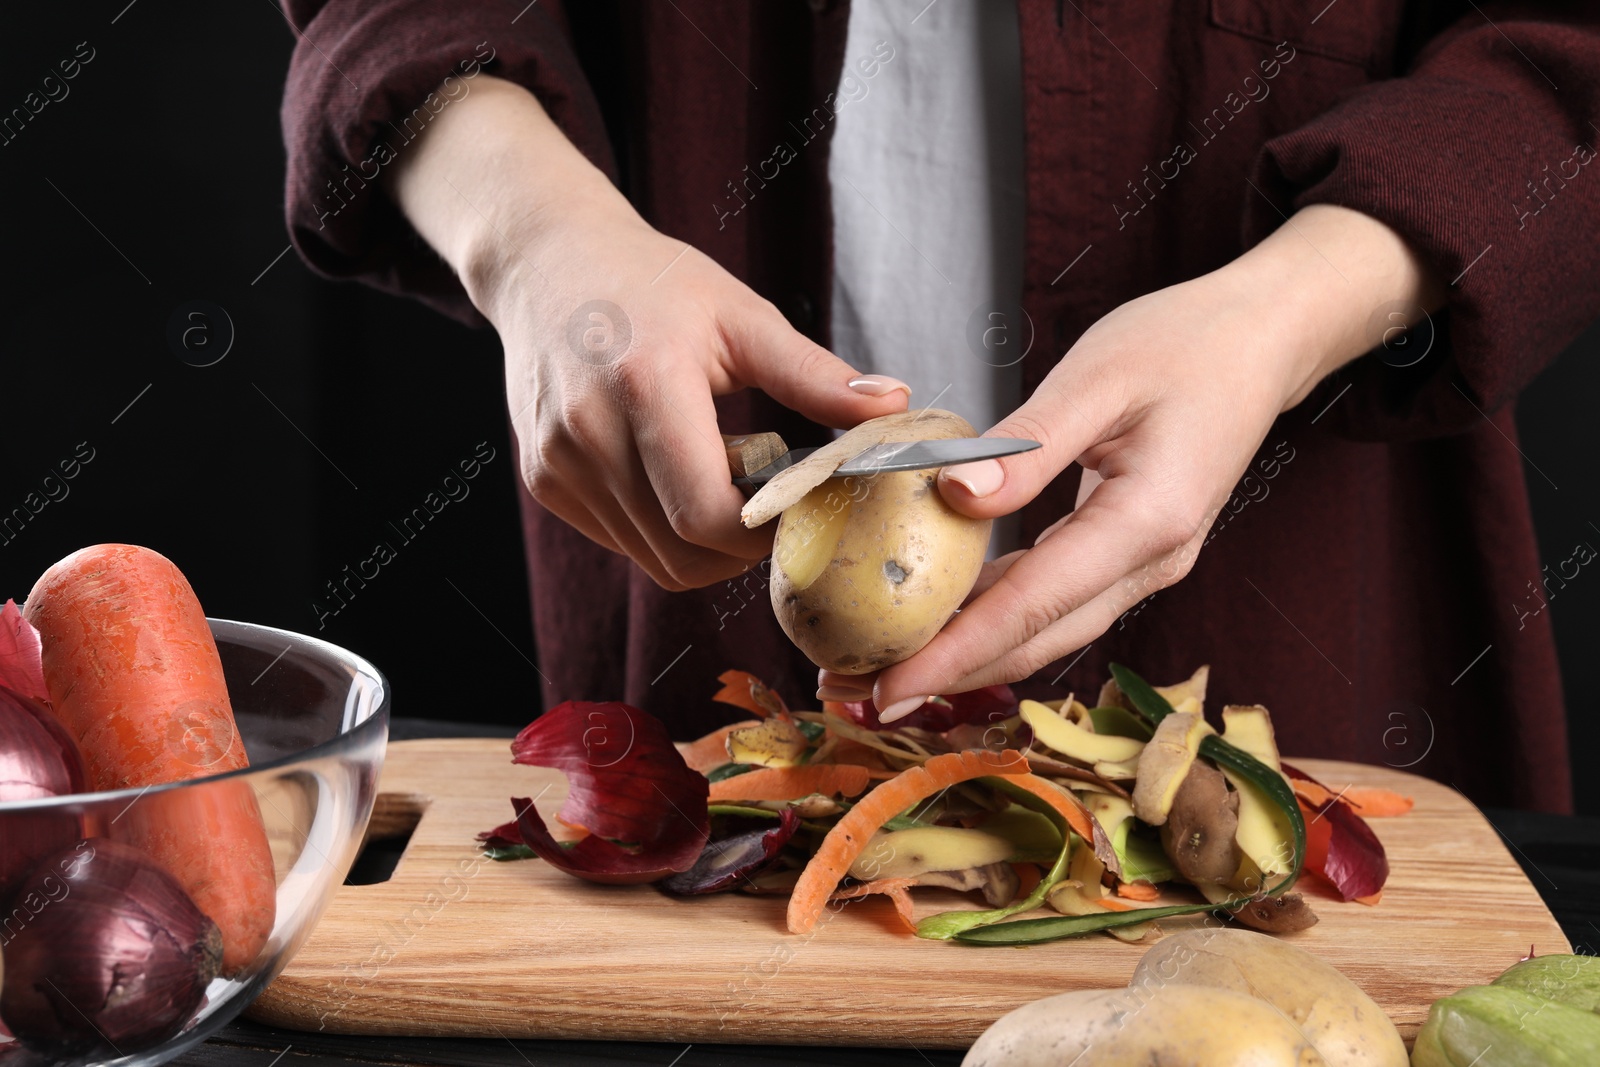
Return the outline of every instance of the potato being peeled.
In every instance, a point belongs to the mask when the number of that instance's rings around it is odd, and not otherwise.
[[[935,636],[972,590],[984,559],[992,522],[965,517],[945,503],[936,486],[936,469],[824,480],[782,511],[774,544],[771,597],[776,617],[788,636],[818,666],[843,674],[867,674],[911,657]],[[856,428],[861,431],[884,423],[872,443],[976,436],[969,423],[943,411],[892,416]]]

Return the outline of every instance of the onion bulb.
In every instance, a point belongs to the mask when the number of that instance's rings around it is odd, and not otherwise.
[[[105,1047],[118,1056],[148,1048],[180,1033],[203,1001],[207,985],[219,970],[222,942],[216,924],[196,907],[179,884],[141,852],[116,842],[94,837],[39,860],[6,897],[0,913],[4,976],[0,991],[0,1016],[24,1045],[55,1053]]]
[[[84,791],[84,764],[76,745],[48,708],[37,702],[0,685],[0,802],[45,799]],[[82,824],[79,815],[57,811],[19,812],[0,815],[0,893],[43,856],[73,844],[82,838]]]

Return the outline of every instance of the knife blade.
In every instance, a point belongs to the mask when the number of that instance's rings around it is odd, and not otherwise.
[[[935,468],[1016,454],[1041,447],[1038,442],[1024,439],[1000,438],[966,438],[941,440],[887,443],[871,446],[847,461],[835,471],[835,477],[866,476],[901,471]],[[733,481],[748,497],[778,473],[811,454],[814,448],[786,449],[777,434],[753,434],[723,438]]]
[[[1040,443],[1025,439],[997,438],[971,438],[908,442],[890,442],[869,447],[835,470],[835,477],[866,476],[882,473],[941,467],[1016,454],[1041,447]]]

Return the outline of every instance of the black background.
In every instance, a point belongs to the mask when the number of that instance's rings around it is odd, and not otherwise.
[[[469,330],[406,301],[314,277],[285,247],[280,92],[294,38],[273,0],[211,5],[118,0],[108,3],[12,7],[0,40],[0,115],[8,114],[86,40],[95,56],[0,154],[4,214],[5,446],[0,452],[0,516],[9,513],[85,440],[96,458],[0,552],[0,596],[23,597],[40,571],[72,549],[100,541],[135,542],[160,549],[188,573],[209,613],[318,634],[373,659],[393,680],[397,715],[522,724],[540,710],[498,344],[491,332]],[[1524,394],[1518,412],[1543,559],[1565,560],[1578,540],[1600,543],[1600,482],[1595,477],[1600,330],[1592,329]],[[1600,579],[1577,579],[1552,604],[1566,685],[1580,810],[1600,813],[1600,780],[1583,759],[1600,741]],[[185,364],[166,341],[175,311],[197,299],[225,308],[235,334],[226,358],[207,368]],[[448,504],[414,541],[402,545],[388,526],[414,508],[483,441],[496,451],[463,501]],[[321,629],[313,603],[382,539],[400,552]]]

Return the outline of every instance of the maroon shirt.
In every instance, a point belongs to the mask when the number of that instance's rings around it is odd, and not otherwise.
[[[1027,227],[1024,303],[1038,334],[1023,371],[1030,390],[1088,325],[1123,301],[1224,265],[1302,206],[1322,202],[1354,207],[1394,227],[1452,287],[1428,355],[1406,367],[1420,347],[1363,357],[1278,420],[1188,579],[1140,604],[1099,640],[1022,686],[1093,694],[1115,660],[1166,683],[1209,661],[1214,701],[1267,704],[1284,752],[1400,765],[1456,785],[1480,803],[1571,810],[1562,692],[1548,617],[1532,593],[1549,576],[1537,556],[1510,401],[1600,310],[1600,173],[1585,174],[1598,133],[1585,118],[1600,112],[1600,19],[1577,4],[1258,0],[1113,4],[1098,0],[1020,0],[1026,143]],[[440,82],[486,70],[529,87],[572,140],[617,182],[652,225],[707,252],[826,345],[831,260],[827,146],[848,18],[844,2],[811,0],[448,4],[411,0],[288,0],[302,34],[282,109],[289,151],[288,218],[295,246],[318,271],[413,295],[465,321],[482,323],[453,276],[367,178],[404,148],[414,109],[441,109]],[[800,704],[809,703],[816,673],[776,627],[760,577],[669,595],[629,562],[595,546],[524,496],[523,507],[539,665],[551,681],[544,700],[622,698],[657,713],[683,738],[735,717],[708,699],[720,670],[747,668]],[[775,428],[796,445],[825,434],[755,393],[719,402],[724,432]],[[1028,539],[1072,507],[1078,477],[1073,466],[1022,513]],[[745,179],[782,142],[797,156],[765,184]],[[731,181],[748,205],[729,218]],[[1055,282],[1079,254],[1070,285]]]

